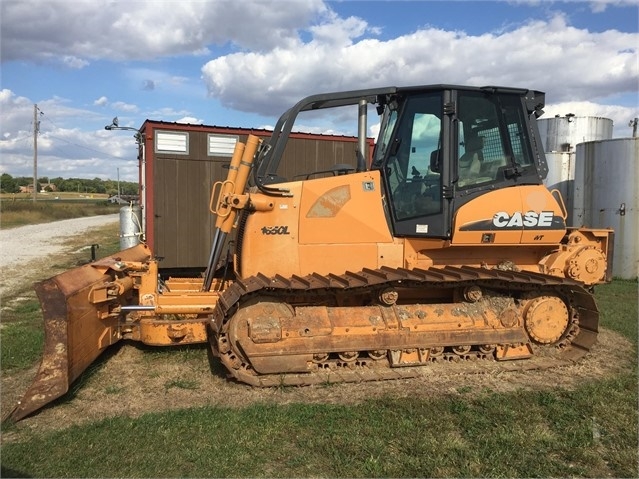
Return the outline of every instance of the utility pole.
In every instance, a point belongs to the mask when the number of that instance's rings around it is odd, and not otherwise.
[[[37,104],[34,104],[34,117],[33,121],[34,125],[34,132],[33,136],[34,146],[33,169],[33,202],[36,202],[37,192],[37,140],[39,128],[38,114],[38,109]]]
[[[120,202],[120,183],[119,166],[117,169],[117,189],[118,205]]]

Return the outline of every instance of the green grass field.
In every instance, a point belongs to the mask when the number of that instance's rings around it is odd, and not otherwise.
[[[6,195],[0,195],[0,228],[9,228],[31,224],[42,223],[78,217],[118,213],[121,206],[107,202],[107,195],[81,195],[73,193],[45,194],[39,194],[38,200],[34,203],[26,194]]]
[[[162,414],[148,414],[136,420],[119,417],[41,437],[22,444],[11,444],[3,447],[3,474],[57,477],[452,477],[636,477],[636,412],[626,395],[636,389],[636,382],[628,374],[569,392],[490,394],[467,400],[453,398],[428,401],[407,398],[372,401],[358,406],[290,404],[285,406],[255,405],[239,410],[212,408],[185,409]]]
[[[550,385],[544,388],[501,392],[490,389],[446,393],[380,397],[355,404],[320,404],[300,402],[281,404],[262,402],[236,408],[207,406],[148,413],[136,418],[114,413],[111,417],[68,427],[62,422],[54,428],[22,430],[18,439],[6,440],[20,425],[2,425],[1,477],[638,477],[637,285],[637,281],[618,280],[595,289],[601,313],[600,327],[617,332],[631,342],[633,359],[626,370],[570,388]],[[0,334],[3,376],[28,369],[38,360],[43,342],[37,302],[29,297],[9,312],[3,312]],[[166,378],[157,395],[166,394],[168,390],[198,388],[187,374],[177,378]],[[199,359],[201,350],[176,351],[173,355],[186,364]],[[144,367],[152,368],[166,355],[149,351],[144,354]],[[113,396],[113,411],[118,411],[118,388],[110,385],[107,392]],[[118,247],[115,243],[100,250],[103,255]]]

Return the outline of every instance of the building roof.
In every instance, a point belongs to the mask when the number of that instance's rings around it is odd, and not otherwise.
[[[159,127],[164,127],[168,129],[182,131],[198,131],[233,135],[244,134],[253,134],[257,136],[266,137],[272,135],[272,130],[268,129],[235,127],[212,125],[196,124],[172,122],[146,119],[139,130],[142,132],[146,130],[147,124],[155,129]],[[291,132],[291,138],[298,138],[335,141],[337,139],[344,141],[349,141],[357,142],[357,136],[337,135],[323,134],[303,132]]]

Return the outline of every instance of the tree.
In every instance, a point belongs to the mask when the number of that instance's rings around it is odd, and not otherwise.
[[[33,185],[33,178],[31,177],[16,177],[15,180],[17,185],[20,186],[24,186]]]
[[[0,193],[16,193],[20,191],[19,187],[14,179],[11,175],[7,173],[3,173],[0,177]]]

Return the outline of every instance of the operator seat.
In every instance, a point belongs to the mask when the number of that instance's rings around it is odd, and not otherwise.
[[[483,142],[483,137],[479,136],[471,137],[466,140],[466,144],[465,153],[459,158],[458,167],[458,175],[459,179],[458,184],[461,187],[475,183],[478,178],[483,160],[483,154],[482,149],[484,145]]]

